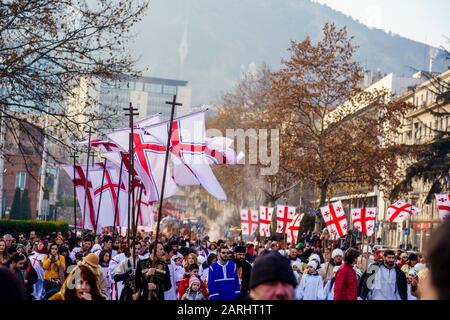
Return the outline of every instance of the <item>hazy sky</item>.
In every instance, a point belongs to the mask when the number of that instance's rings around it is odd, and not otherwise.
[[[450,45],[445,37],[450,38],[450,21],[449,17],[450,7],[450,0],[314,0],[314,1],[325,4],[352,17],[369,26],[383,29],[411,39],[427,43],[436,46],[444,46],[449,49]]]

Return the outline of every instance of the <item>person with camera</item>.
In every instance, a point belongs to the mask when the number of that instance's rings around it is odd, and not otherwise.
[[[44,289],[46,292],[46,298],[48,298],[60,290],[63,283],[65,279],[65,270],[66,266],[64,256],[58,254],[58,246],[56,243],[50,244],[48,256],[44,258],[43,264],[44,274]]]

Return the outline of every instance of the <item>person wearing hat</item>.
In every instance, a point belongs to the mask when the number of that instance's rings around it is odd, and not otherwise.
[[[341,266],[342,264],[344,254],[342,250],[338,248],[337,248],[332,251],[332,252],[330,261],[326,262],[323,266],[323,270],[325,270],[324,277],[324,279],[325,283],[332,279],[334,276],[333,268],[336,266]]]
[[[317,271],[318,266],[318,262],[313,259],[308,262],[306,272],[304,272],[299,285],[296,289],[296,298],[299,300],[324,300],[325,296],[322,278]]]
[[[194,276],[191,276],[189,280],[189,286],[188,288],[182,297],[181,300],[207,300],[207,299],[200,289],[201,285],[201,280]]]
[[[357,300],[357,296],[358,278],[354,266],[360,254],[358,250],[351,248],[345,251],[344,258],[344,263],[339,267],[337,271],[334,279],[335,283],[334,288],[334,300]]]
[[[97,278],[101,291],[102,295],[103,294],[106,298],[109,287],[107,279],[103,272],[102,268],[100,265],[100,260],[98,255],[94,253],[90,253],[85,256],[80,264],[81,265],[85,265],[87,266],[93,271]]]
[[[242,246],[236,246],[234,251],[235,253],[235,257],[234,261],[236,265],[237,269],[237,274],[239,278],[240,288],[241,293],[240,294],[240,299],[248,295],[250,289],[249,286],[250,278],[252,267],[252,265],[245,259],[246,255],[246,247]]]
[[[295,300],[295,288],[297,285],[297,281],[292,271],[289,259],[276,252],[266,251],[268,252],[257,257],[252,269],[249,286],[250,288],[249,298],[253,300]]]

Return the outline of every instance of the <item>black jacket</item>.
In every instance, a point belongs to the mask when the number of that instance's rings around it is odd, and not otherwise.
[[[161,272],[156,272],[155,276],[153,276],[153,282],[157,287],[154,292],[153,300],[164,300],[164,292],[170,289],[172,285],[171,286],[170,272],[168,267],[166,263],[161,260],[157,260],[154,264],[151,259],[147,258],[149,259],[140,260],[137,265],[136,271],[135,282],[137,289],[141,289],[140,298],[142,300],[148,300],[148,284],[150,280],[146,275],[148,269],[156,267],[157,271],[160,267]]]
[[[249,288],[251,269],[252,271],[252,265],[246,260],[245,259],[242,263],[240,260],[233,260],[236,264],[237,270],[239,275],[239,268],[243,267],[242,268],[241,285],[241,289],[240,298],[241,298],[249,294],[250,288]]]
[[[365,300],[366,300],[368,295],[371,290],[368,287],[368,282],[370,281],[369,277],[373,275],[379,268],[373,269],[369,266],[368,270],[362,275],[359,281],[358,290],[358,296]],[[407,300],[407,282],[405,273],[401,270],[399,266],[395,265],[394,269],[396,272],[396,284],[399,295],[402,300]],[[380,261],[373,264],[370,266],[376,266],[380,267],[384,262]]]

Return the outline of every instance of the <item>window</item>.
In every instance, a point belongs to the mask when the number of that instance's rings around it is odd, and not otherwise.
[[[175,95],[177,92],[177,88],[176,86],[164,85],[164,93],[167,94]]]
[[[26,172],[19,172],[17,173],[16,174],[16,180],[15,187],[20,189],[23,190],[25,189],[26,181]]]

